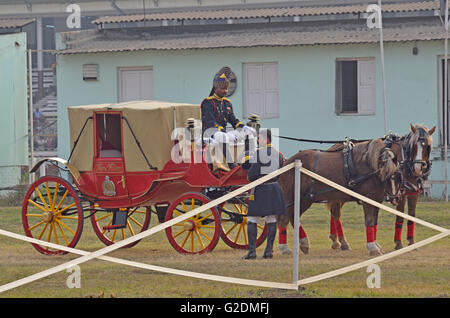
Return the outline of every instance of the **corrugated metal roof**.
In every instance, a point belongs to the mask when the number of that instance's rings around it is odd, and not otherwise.
[[[176,12],[140,14],[134,15],[108,16],[99,18],[93,21],[94,24],[113,23],[119,23],[149,21],[174,20],[209,20],[232,19],[264,18],[275,17],[315,16],[320,15],[351,14],[363,13],[366,12],[367,4],[359,5],[322,6],[306,7],[265,8],[255,9],[234,9],[216,10],[200,11],[202,10]],[[382,4],[382,12],[398,12],[421,11],[431,11],[439,8],[439,0],[410,2]]]
[[[360,25],[352,28],[335,26],[325,27],[319,29],[298,27],[284,28],[272,28],[223,32],[211,32],[207,33],[159,35],[144,33],[129,35],[124,34],[122,30],[94,30],[62,33],[62,38],[67,47],[63,50],[59,50],[57,54],[99,53],[104,52],[118,52],[148,50],[170,50],[203,49],[234,48],[270,46],[290,46],[336,44],[377,43],[379,39],[379,29],[372,29]],[[384,42],[395,42],[425,40],[438,40],[446,38],[443,27],[438,22],[430,25],[398,25],[391,27],[385,25],[383,29]]]
[[[0,22],[0,29],[13,28],[20,28],[25,26],[35,21],[35,19],[1,19]]]

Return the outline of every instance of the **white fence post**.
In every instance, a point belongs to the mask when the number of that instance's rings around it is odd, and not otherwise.
[[[297,284],[299,276],[299,269],[298,271],[299,263],[299,237],[300,215],[300,181],[301,175],[300,171],[302,164],[300,160],[296,160],[294,168],[295,172],[295,178],[294,201],[294,241],[293,239],[294,244],[293,263],[293,284]]]

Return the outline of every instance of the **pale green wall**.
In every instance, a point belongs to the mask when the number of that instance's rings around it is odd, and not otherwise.
[[[362,45],[335,45],[288,47],[278,47],[166,51],[147,51],[116,53],[58,55],[59,155],[66,159],[70,153],[66,106],[118,101],[118,66],[153,66],[155,99],[198,103],[210,92],[212,77],[221,66],[229,65],[238,77],[238,87],[231,99],[237,116],[242,119],[243,107],[243,91],[242,80],[243,62],[279,62],[280,118],[261,121],[265,127],[280,128],[280,135],[314,139],[343,139],[347,136],[358,139],[381,137],[384,135],[381,70],[378,44]],[[407,134],[410,123],[423,123],[430,127],[438,124],[439,93],[438,60],[444,49],[443,42],[417,42],[420,54],[412,55],[413,43],[385,43],[385,62],[387,93],[388,129],[400,135]],[[335,59],[354,57],[374,57],[376,61],[376,116],[336,116],[334,111],[335,89]],[[279,148],[288,157],[300,149],[328,147],[323,145],[282,140]],[[100,80],[96,82],[83,82],[81,72],[83,63],[99,63]],[[437,179],[442,179],[441,172],[433,171]],[[436,132],[435,145],[440,141]]]
[[[27,139],[28,135],[27,102],[27,74],[26,33],[18,33],[14,34],[0,35],[0,133],[0,184],[14,184],[15,180],[20,181],[20,170],[15,166],[24,165],[28,165],[28,143]]]

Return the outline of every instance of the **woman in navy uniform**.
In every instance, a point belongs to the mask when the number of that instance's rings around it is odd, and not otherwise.
[[[250,197],[247,218],[247,231],[249,243],[249,249],[248,254],[244,256],[244,259],[256,259],[256,250],[257,222],[260,217],[264,217],[268,227],[268,231],[266,247],[262,258],[273,258],[273,245],[277,229],[276,215],[286,213],[286,208],[283,193],[277,176],[252,189]],[[254,157],[250,162],[250,167],[248,173],[248,180],[251,182],[278,169],[284,165],[284,158],[282,154],[272,147],[271,140],[272,138],[270,129],[260,129],[258,134],[259,148]]]

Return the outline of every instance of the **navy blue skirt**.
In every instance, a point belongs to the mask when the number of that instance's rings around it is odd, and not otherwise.
[[[253,192],[255,192],[250,197],[248,211],[248,216],[263,216],[283,214],[287,212],[283,192],[279,183],[280,182],[272,182],[270,183],[262,184],[256,187]]]

